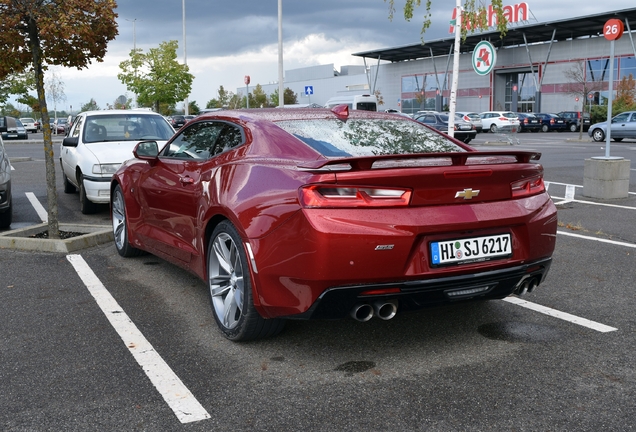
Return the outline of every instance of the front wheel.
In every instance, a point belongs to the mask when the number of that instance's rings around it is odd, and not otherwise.
[[[595,129],[592,134],[592,137],[594,141],[599,142],[603,141],[605,139],[605,135],[602,129]]]
[[[569,130],[572,132],[576,132],[578,129],[577,125],[576,124],[572,124],[569,126]]]
[[[144,253],[143,251],[132,246],[128,240],[127,223],[125,207],[125,201],[121,187],[117,185],[114,190],[111,205],[111,216],[115,246],[120,256],[125,257],[131,257],[138,256]]]
[[[64,193],[66,193],[68,194],[76,192],[76,190],[75,186],[71,183],[70,182],[67,177],[64,173],[62,173],[63,179]]]
[[[10,205],[4,212],[0,213],[0,229],[5,229],[9,228],[12,222],[12,205]]]
[[[215,320],[219,328],[226,338],[235,341],[242,341],[262,338],[278,334],[284,326],[284,319],[263,319],[256,310],[253,303],[251,279],[246,255],[241,238],[233,225],[227,221],[222,221],[213,231],[208,247],[208,281],[211,304]]]
[[[80,210],[82,214],[91,214],[96,213],[98,208],[96,204],[89,200],[86,195],[86,191],[85,186],[83,180],[79,180],[79,190]]]
[[[546,125],[542,125],[542,129],[541,127],[542,132],[547,132],[549,131],[549,127]]]

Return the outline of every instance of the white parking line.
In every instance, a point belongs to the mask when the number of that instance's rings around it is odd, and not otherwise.
[[[102,311],[110,322],[145,373],[175,414],[181,423],[188,423],[208,419],[210,415],[197,400],[174,372],[170,368],[155,350],[122,309],[80,255],[67,255],[67,260],[71,263]]]
[[[559,311],[540,305],[523,300],[516,297],[508,297],[502,300],[546,315],[547,315],[589,328],[596,331],[605,333],[608,332],[617,331],[618,329],[564,312]]]
[[[48,214],[47,212],[41,204],[36,197],[34,193],[30,192],[25,192],[26,195],[31,204],[42,221],[44,223],[48,222]]]
[[[561,231],[557,231],[557,234],[589,240],[621,246],[633,248],[636,248],[636,244],[616,241],[614,240],[605,239],[593,237],[567,232]]]

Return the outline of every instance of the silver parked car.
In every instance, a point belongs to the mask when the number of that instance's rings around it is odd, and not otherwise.
[[[481,133],[483,129],[482,120],[479,114],[475,112],[461,111],[456,111],[456,115],[460,116],[463,121],[468,122],[473,124],[477,133]]]
[[[611,132],[610,137],[615,141],[620,141],[626,138],[636,139],[636,111],[626,111],[613,117],[611,121]],[[588,135],[598,142],[604,141],[606,139],[607,131],[607,122],[602,122],[591,125],[588,130]]]

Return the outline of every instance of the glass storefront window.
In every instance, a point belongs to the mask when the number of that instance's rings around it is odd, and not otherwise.
[[[586,62],[586,81],[609,81],[609,71],[610,67],[609,58],[603,58],[601,59],[588,59]],[[618,80],[618,58],[614,58],[614,80]]]
[[[624,57],[620,59],[620,79],[627,78],[631,75],[636,80],[636,59],[633,55],[629,57]]]

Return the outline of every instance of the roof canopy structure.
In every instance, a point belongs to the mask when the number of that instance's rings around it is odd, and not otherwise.
[[[475,47],[480,41],[487,40],[497,47],[501,48],[517,46],[523,46],[526,42],[530,44],[590,37],[603,37],[602,29],[607,20],[614,18],[621,19],[626,25],[626,30],[631,27],[631,23],[636,23],[636,8],[631,8],[594,15],[557,21],[512,27],[507,30],[507,34],[502,38],[498,31],[469,34],[461,44],[460,51],[465,53],[473,51]],[[425,58],[439,56],[450,55],[449,49],[454,43],[454,37],[450,38],[434,40],[421,43],[392,48],[381,49],[353,54],[355,56],[393,62],[398,62]]]

